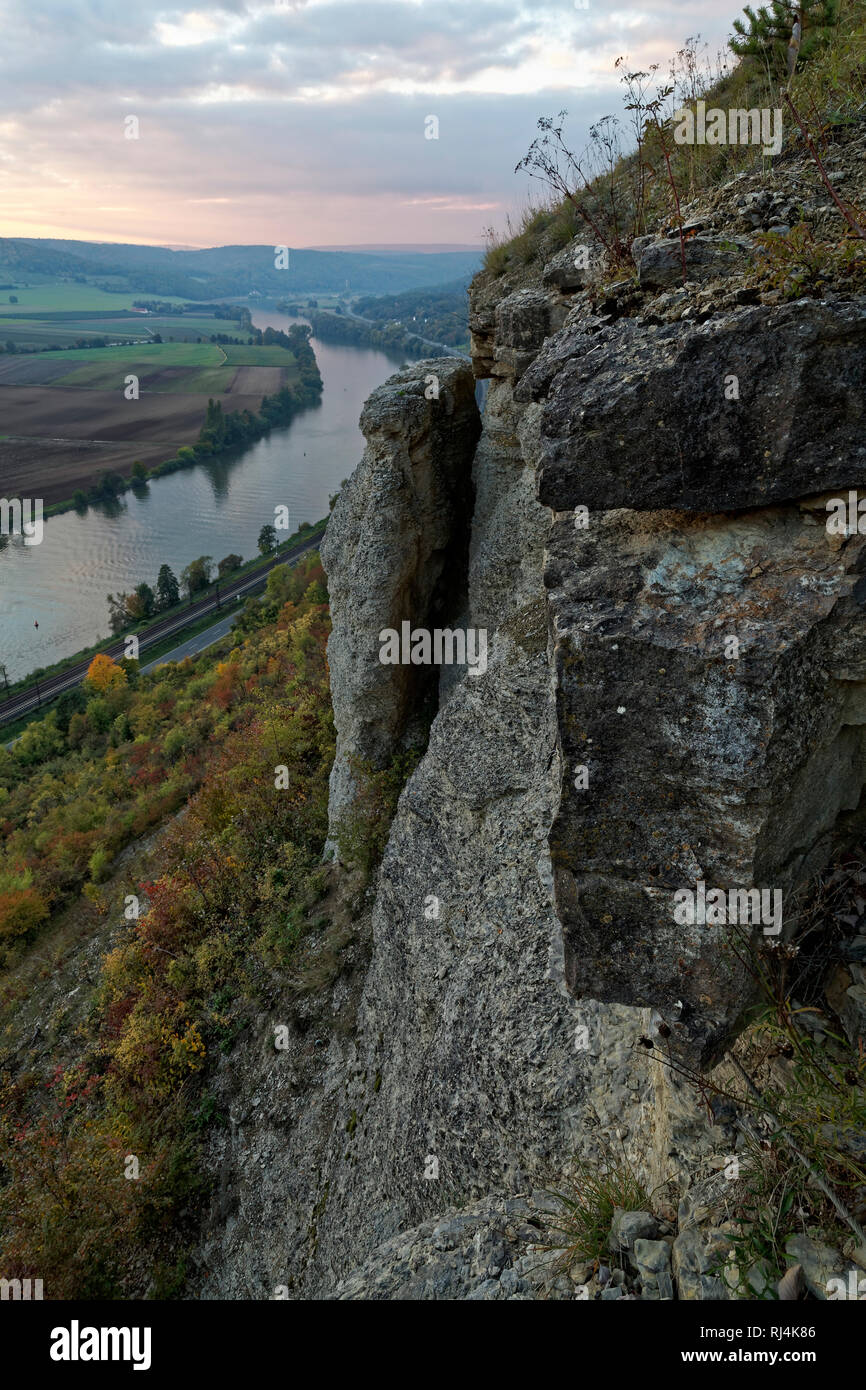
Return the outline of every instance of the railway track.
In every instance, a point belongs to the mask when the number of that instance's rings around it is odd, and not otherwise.
[[[213,593],[191,604],[184,612],[150,625],[139,635],[139,650],[142,654],[174,633],[181,632],[209,613],[218,611],[264,584],[268,571],[281,564],[293,563],[309,550],[318,548],[322,538],[320,534],[271,558],[253,573],[245,575],[233,582],[227,582],[218,595]],[[14,721],[35,710],[65,691],[82,683],[96,652],[87,658],[41,682],[35,687],[12,695],[0,704],[0,726]],[[124,655],[126,635],[101,647],[102,652],[116,659]]]

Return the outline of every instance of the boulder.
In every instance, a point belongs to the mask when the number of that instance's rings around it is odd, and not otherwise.
[[[825,492],[866,487],[866,298],[825,304],[806,300],[776,307],[745,307],[698,324],[683,322],[646,327],[627,319],[602,329],[576,318],[546,343],[516,388],[517,399],[543,401],[537,469],[539,499],[557,512],[583,505],[596,512],[619,508],[713,512],[755,507]]]
[[[643,1211],[624,1211],[618,1208],[614,1216],[608,1247],[615,1253],[634,1250],[636,1240],[654,1238],[658,1233],[658,1222],[650,1213]]]
[[[641,1281],[643,1298],[667,1300],[673,1298],[673,1289],[671,1275],[671,1245],[665,1241],[637,1238],[634,1244],[634,1260]]]
[[[746,266],[751,247],[744,238],[719,238],[699,234],[688,237],[681,248],[679,233],[664,239],[646,241],[642,237],[638,252],[633,248],[641,289],[666,289],[683,283],[683,249],[685,253],[686,280],[699,282],[731,273]]]
[[[679,1233],[673,1244],[672,1263],[679,1299],[690,1301],[724,1300],[730,1297],[728,1287],[719,1272],[723,1260],[730,1249],[730,1242],[723,1232],[715,1228],[704,1230],[693,1227]]]

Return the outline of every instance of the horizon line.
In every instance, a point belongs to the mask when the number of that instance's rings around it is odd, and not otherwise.
[[[341,244],[337,243],[319,243],[287,248],[296,251],[308,250],[326,252],[415,252],[419,254],[432,254],[454,252],[483,252],[483,245],[463,242],[433,242],[370,243]],[[106,240],[77,236],[36,236],[6,235],[0,232],[0,241],[12,241],[35,242],[41,241],[66,242],[97,246],[130,246],[178,251],[216,250],[234,246],[269,246],[271,242],[226,242],[206,244],[177,243],[154,241]]]

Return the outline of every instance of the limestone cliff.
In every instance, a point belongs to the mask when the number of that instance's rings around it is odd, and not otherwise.
[[[475,375],[492,378],[483,420],[478,420],[469,367],[453,359],[415,364],[373,394],[362,417],[368,451],[336,507],[323,550],[335,623],[329,651],[339,744],[332,784],[332,848],[357,791],[360,762],[381,768],[410,738],[426,747],[399,800],[381,867],[363,902],[348,903],[342,963],[307,1016],[294,1018],[290,1051],[275,1055],[262,1018],[262,1055],[247,1059],[230,1135],[219,1141],[227,1208],[202,1254],[215,1294],[363,1297],[532,1297],[537,1285],[523,1247],[545,1227],[545,1188],[610,1138],[621,1144],[649,1185],[678,1176],[680,1192],[729,1138],[707,1126],[684,1085],[645,1057],[639,1040],[659,1027],[687,1066],[712,1067],[735,1036],[753,986],[717,927],[675,919],[678,889],[778,889],[784,902],[861,829],[866,769],[866,542],[826,529],[826,494],[865,487],[866,303],[857,299],[751,305],[737,261],[695,278],[677,301],[647,275],[638,304],[588,291],[562,255],[515,283],[482,274],[472,288]],[[401,625],[487,630],[487,671],[382,664],[378,635]],[[678,1276],[682,1297],[722,1297],[681,1208]],[[663,240],[645,239],[652,265]]]

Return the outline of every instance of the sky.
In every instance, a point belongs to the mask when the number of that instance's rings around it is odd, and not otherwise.
[[[513,171],[536,133],[537,117],[567,110],[566,131],[580,149],[591,121],[622,110],[615,60],[624,54],[633,68],[659,62],[662,73],[687,38],[699,34],[712,58],[723,48],[739,6],[734,0],[382,0],[210,0],[204,3],[164,0],[0,0],[0,235],[61,237],[181,246],[256,244],[304,246],[406,243],[481,245],[486,227],[501,232],[542,189]]]

